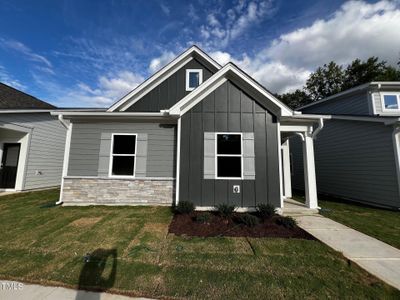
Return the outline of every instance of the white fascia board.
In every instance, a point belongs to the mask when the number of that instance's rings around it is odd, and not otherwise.
[[[258,92],[267,98],[281,109],[281,116],[293,116],[293,111],[288,107],[287,107],[261,86],[240,70],[232,64],[229,63],[221,69],[201,85],[169,109],[169,113],[172,115],[176,115],[181,116],[192,108],[205,98],[209,94],[217,88],[228,80],[227,76],[238,76]]]
[[[287,117],[282,118],[285,119],[305,119],[318,120],[322,118],[323,119],[331,119],[332,117],[331,115],[327,115],[309,114],[295,114],[295,115]]]
[[[153,113],[149,113],[143,112],[144,113],[132,112],[76,112],[66,111],[62,112],[60,111],[50,113],[53,115],[61,115],[65,118],[81,117],[82,118],[94,118],[98,117],[103,118],[112,118],[116,119],[121,118],[130,118],[135,119],[133,118],[144,119],[170,119],[168,120],[174,119],[174,117],[164,113],[158,112]]]
[[[208,62],[217,69],[221,69],[221,66],[202,51],[195,46],[193,46],[187,50],[176,58],[145,81],[114,104],[107,111],[112,112],[120,108],[121,111],[125,111],[129,107],[139,100],[139,98],[147,93],[164,80],[173,74],[179,69],[193,59],[193,55],[194,53],[201,57]]]
[[[0,110],[0,114],[5,114],[10,113],[14,114],[19,113],[42,113],[51,112],[55,110],[53,109],[8,109],[10,110],[5,109],[4,110]]]

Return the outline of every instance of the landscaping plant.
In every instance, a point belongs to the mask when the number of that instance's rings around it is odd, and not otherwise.
[[[253,227],[259,224],[259,219],[254,215],[247,213],[240,215],[239,219],[240,223],[241,223],[249,227]]]
[[[194,204],[192,202],[188,201],[180,201],[176,207],[175,209],[177,213],[182,214],[189,214],[193,212],[195,208]]]
[[[199,223],[205,223],[209,222],[209,221],[211,218],[211,214],[207,212],[200,214],[196,216],[196,221]]]
[[[258,204],[256,209],[261,218],[265,220],[271,218],[275,213],[275,208],[273,205],[269,204]]]
[[[290,229],[294,228],[297,224],[295,220],[291,217],[287,216],[286,217],[282,216],[278,218],[277,217],[276,222],[277,224],[285,227],[286,228],[290,228]]]
[[[231,218],[235,210],[235,206],[234,206],[227,204],[220,204],[216,206],[218,212],[221,217],[226,218]]]

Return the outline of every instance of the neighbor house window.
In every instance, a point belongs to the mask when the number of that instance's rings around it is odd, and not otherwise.
[[[217,178],[222,179],[242,179],[242,133],[216,133],[216,170]]]
[[[400,94],[383,94],[383,99],[384,109],[387,110],[398,110],[399,108],[399,102]]]
[[[109,175],[117,177],[120,176],[127,177],[131,177],[135,176],[136,152],[136,148],[137,138],[136,134],[112,134],[111,146],[110,165]]]
[[[201,69],[187,69],[186,72],[186,91],[191,91],[193,90],[201,84],[203,80],[203,70]]]

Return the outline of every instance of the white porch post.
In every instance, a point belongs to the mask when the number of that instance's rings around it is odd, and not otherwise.
[[[287,139],[282,145],[282,158],[283,170],[284,190],[284,197],[287,198],[291,198],[292,196],[291,179],[290,160],[289,139]]]
[[[315,166],[314,153],[313,139],[310,133],[304,133],[303,150],[303,159],[304,169],[305,185],[306,203],[307,207],[313,209],[318,208],[318,204],[316,182]]]

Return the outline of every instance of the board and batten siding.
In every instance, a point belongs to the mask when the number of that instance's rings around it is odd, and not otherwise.
[[[393,128],[382,123],[340,120],[330,120],[319,134],[315,142],[316,175],[318,192],[329,194],[356,200],[362,202],[394,207],[399,207],[400,203],[393,144],[392,139]],[[304,180],[302,162],[301,142],[299,138],[290,138],[290,144],[294,165],[293,176],[293,187],[304,189]]]
[[[349,115],[370,115],[369,94],[365,90],[360,92],[338,96],[337,98],[325,101],[302,109],[302,113],[321,114]]]
[[[186,64],[172,75],[157,86],[126,110],[126,111],[145,112],[158,112],[162,110],[170,108],[180,100],[190,93],[190,91],[186,91],[186,69],[203,69],[203,82],[210,78],[214,73],[207,68],[197,59],[194,58]]]
[[[56,117],[51,116],[49,112],[43,113],[0,114],[0,122],[13,124],[32,128],[25,172],[25,178],[22,190],[35,189],[61,185],[61,181],[64,153],[66,133],[66,129],[61,124]]]
[[[68,172],[68,176],[85,176],[108,177],[111,146],[111,133],[134,133],[138,134],[136,177],[164,177],[171,178],[175,177],[176,143],[176,124],[147,123],[125,122],[85,122],[73,121]],[[145,165],[140,164],[145,161]]]
[[[227,202],[232,205],[246,207],[253,207],[260,203],[270,203],[277,207],[280,206],[280,193],[277,121],[275,117],[230,81],[219,87],[183,116],[181,120],[181,137],[179,201],[191,201],[197,206],[212,206]],[[255,173],[255,179],[249,180],[238,180],[204,179],[204,132],[239,132],[254,133]],[[237,194],[233,193],[233,185],[239,185],[241,192]]]

